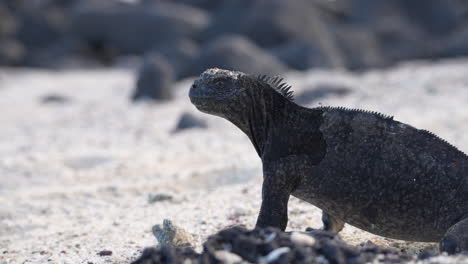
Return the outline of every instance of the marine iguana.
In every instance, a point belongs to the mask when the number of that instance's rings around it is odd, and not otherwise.
[[[339,232],[346,223],[378,235],[397,239],[426,242],[439,242],[440,249],[450,254],[468,250],[468,156],[453,146],[430,132],[412,127],[380,113],[340,107],[325,107],[305,108],[294,103],[291,88],[278,77],[254,76],[235,71],[216,69],[207,69],[192,85],[189,92],[190,100],[200,111],[225,118],[242,130],[250,139],[263,164],[262,203],[256,226],[261,227],[272,226],[285,230],[287,223],[287,205],[290,194],[322,209],[323,230]]]

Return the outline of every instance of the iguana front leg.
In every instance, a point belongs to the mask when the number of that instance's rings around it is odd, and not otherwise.
[[[256,226],[259,227],[265,227],[269,226],[278,228],[284,231],[287,225],[288,219],[288,203],[289,197],[294,187],[294,181],[292,177],[287,177],[285,171],[286,171],[284,167],[280,166],[280,161],[273,166],[266,166],[264,163],[264,181],[262,187],[262,203]]]

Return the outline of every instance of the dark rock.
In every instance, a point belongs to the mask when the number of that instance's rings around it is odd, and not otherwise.
[[[21,15],[18,24],[18,29],[16,33],[16,38],[28,48],[43,48],[51,45],[56,41],[63,37],[68,30],[69,32],[69,24],[65,13],[63,13],[61,9],[53,8],[39,12],[32,10]]]
[[[72,58],[77,57],[78,48],[77,43],[75,39],[69,38],[64,37],[52,43],[45,47],[37,48],[29,48],[24,56],[23,55],[22,64],[23,66],[32,67],[37,67],[55,69],[61,69],[65,68]]]
[[[359,25],[368,28],[373,28],[378,22],[379,24],[379,19],[389,17],[397,17],[401,16],[401,11],[397,1],[393,0],[352,0],[344,2],[342,6],[347,17],[347,22],[353,25]]]
[[[163,57],[156,55],[147,55],[139,71],[135,90],[132,96],[132,100],[135,101],[144,99],[149,100],[171,100],[174,96],[172,87],[175,79],[173,70],[169,63]]]
[[[256,1],[248,0],[225,0],[221,1],[217,1],[221,4],[213,11],[212,22],[207,27],[201,34],[200,41],[205,42],[209,41],[223,34],[240,34],[243,23],[239,19],[240,17],[244,18],[249,12],[249,11]]]
[[[251,42],[247,39],[241,36],[235,35],[225,35],[202,47],[201,55],[188,67],[183,75],[186,76],[195,76],[204,71],[205,69],[215,67],[246,72],[253,74],[262,74],[260,73],[275,75],[284,73],[287,69],[287,67],[277,59]]]
[[[389,64],[404,60],[417,59],[430,57],[434,50],[434,43],[431,39],[427,39],[426,35],[419,29],[403,18],[398,16],[389,16],[383,17],[374,25],[374,30],[376,34],[377,42],[381,52],[386,60]]]
[[[179,119],[179,120],[173,132],[178,132],[182,130],[193,128],[207,128],[208,126],[205,120],[198,118],[195,116],[189,113],[183,113]]]
[[[112,251],[108,250],[103,250],[99,252],[98,251],[97,255],[102,256],[110,256],[114,253]]]
[[[344,61],[345,67],[348,69],[354,70],[365,69],[375,67],[382,67],[388,65],[380,49],[378,40],[374,33],[365,29],[353,26],[335,26],[333,32],[335,36],[337,46]]]
[[[344,67],[343,63],[332,34],[330,33],[329,24],[331,23],[324,14],[316,8],[315,1],[303,0],[293,0],[289,1],[277,0],[258,0],[249,8],[247,13],[239,23],[241,23],[240,32],[244,34],[262,47],[266,47],[271,48],[286,44],[287,42],[300,40],[309,43],[314,43],[319,46],[325,57],[330,60],[333,67]]]
[[[218,8],[218,6],[224,2],[225,1],[215,0],[174,0],[174,2],[178,3],[192,6],[208,10],[212,10]]]
[[[295,102],[301,105],[306,105],[326,97],[331,96],[343,96],[349,94],[353,89],[339,84],[326,83],[322,83],[308,89],[302,92],[295,97]]]
[[[238,263],[242,262],[257,263],[332,263],[339,264],[344,263],[349,264],[374,263],[405,263],[416,259],[406,254],[390,248],[381,248],[373,243],[360,248],[351,247],[345,243],[334,233],[318,230],[313,230],[307,233],[299,232],[285,233],[273,228],[248,230],[240,227],[233,227],[221,231],[209,237],[203,245],[203,250],[199,255],[190,248],[178,247],[174,248],[165,246],[158,248],[145,249],[140,257],[133,264],[172,263]],[[426,259],[437,255],[431,253],[427,255],[421,255],[418,259]]]
[[[424,260],[435,256],[438,254],[434,251],[425,251],[418,254],[417,258],[421,260]]]
[[[175,198],[174,197],[171,193],[163,192],[152,192],[148,194],[148,201],[150,204],[152,203],[164,201],[171,201]]]
[[[209,16],[202,10],[187,6],[170,3],[159,3],[152,5],[137,5],[109,4],[78,8],[73,17],[73,25],[77,35],[85,43],[92,46],[96,46],[106,49],[114,49],[118,54],[125,53],[141,54],[159,46],[179,38],[192,38],[198,35],[206,26],[209,22]]]
[[[455,32],[445,40],[443,44],[441,42],[441,47],[439,52],[435,55],[439,57],[451,57],[468,56],[468,30],[466,27]]]
[[[332,63],[325,53],[321,46],[316,43],[308,43],[305,41],[292,41],[285,44],[275,48],[271,49],[270,52],[283,62],[287,64],[291,68],[299,70],[305,70],[310,68],[319,67],[326,68],[332,66]]]
[[[7,37],[11,37],[16,31],[18,26],[18,22],[16,17],[12,14],[5,4],[0,2],[0,43],[3,38]]]
[[[21,63],[24,59],[26,52],[25,48],[24,47],[21,43],[14,39],[3,39],[1,40],[0,41],[0,65],[11,65],[15,66],[21,64]]]
[[[187,66],[191,63],[200,55],[200,51],[198,45],[194,41],[187,39],[177,39],[177,40],[162,46],[154,52],[163,56],[171,65],[175,72],[177,79],[181,79],[189,76],[184,76]]]
[[[309,39],[311,37],[316,35],[313,29],[315,20],[314,16],[316,12],[312,1],[302,0],[283,1],[281,0],[256,0],[242,20],[242,32],[261,46],[271,47],[283,44],[292,39],[303,38]]]
[[[410,21],[422,28],[426,33],[442,36],[450,33],[457,27],[456,6],[452,1],[436,0],[414,0],[410,1],[404,0],[399,0],[402,10]]]
[[[40,98],[40,102],[43,104],[63,104],[71,102],[69,98],[62,95],[54,94],[49,94]]]
[[[199,255],[192,248],[182,247],[176,247],[178,248],[164,246],[159,248],[148,248],[144,249],[141,256],[131,264],[157,264],[168,263],[175,264],[192,263],[194,264],[199,263]]]

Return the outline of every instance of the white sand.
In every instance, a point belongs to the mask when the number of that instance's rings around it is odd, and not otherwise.
[[[177,87],[178,99],[169,103],[131,105],[128,100],[134,84],[133,72],[125,70],[108,70],[53,72],[33,70],[0,69],[0,263],[127,263],[136,258],[144,247],[157,245],[150,228],[167,218],[198,236],[197,247],[209,235],[228,225],[241,224],[253,228],[260,203],[261,163],[247,137],[227,121],[199,113],[191,106],[187,96],[190,80],[182,82]],[[290,73],[287,78],[297,92],[320,83],[337,83],[351,87],[353,92],[343,97],[331,97],[320,100],[323,105],[358,107],[394,115],[396,119],[434,132],[466,152],[468,148],[468,59],[435,63],[416,62],[385,70],[356,74],[334,71],[311,71],[307,73]],[[379,245],[396,247],[416,255],[421,249],[436,248],[437,244],[411,243],[378,237],[347,225],[341,236],[350,244],[357,245],[370,241]],[[310,205],[293,198],[290,203],[288,230],[304,230],[307,226],[321,227],[320,210]],[[175,134],[170,133],[183,111],[188,111],[208,120],[209,128],[188,130]],[[173,192],[177,201],[149,203],[146,196],[153,191]],[[51,94],[59,94],[70,98],[72,102],[65,104],[41,104],[40,97]],[[112,256],[98,256],[100,250],[112,250]],[[458,262],[468,263],[465,257]]]

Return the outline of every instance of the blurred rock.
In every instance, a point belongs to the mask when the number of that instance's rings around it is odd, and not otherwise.
[[[337,84],[331,84],[323,83],[307,89],[299,94],[295,97],[295,102],[301,105],[306,105],[331,95],[338,96],[343,96],[348,94],[353,90],[351,88]]]
[[[256,1],[248,0],[223,0],[215,10],[213,10],[212,21],[202,33],[199,39],[202,42],[206,42],[211,40],[221,35],[226,34],[240,34],[243,23],[239,18],[240,17],[244,18],[248,13],[250,8],[254,5]]]
[[[150,204],[152,203],[164,201],[172,201],[174,198],[172,194],[171,193],[163,192],[152,192],[148,194],[148,201]]]
[[[447,57],[468,56],[468,28],[464,28],[455,32],[449,37],[444,42],[441,46],[440,52],[436,55],[443,58]]]
[[[27,51],[22,60],[22,65],[29,67],[35,67],[55,69],[62,69],[67,67],[74,58],[80,61],[80,66],[85,67],[84,61],[84,57],[77,56],[78,49],[77,42],[73,39],[65,37],[55,41],[44,47],[38,47],[34,48],[30,47]]]
[[[290,67],[297,70],[304,70],[317,67],[325,68],[333,66],[331,60],[323,53],[325,53],[321,47],[315,43],[308,43],[305,41],[292,41],[285,44],[275,48],[271,49],[270,52],[283,62],[287,64]]]
[[[187,66],[191,63],[200,55],[200,51],[198,45],[193,41],[189,39],[178,39],[174,41],[161,46],[154,52],[163,56],[171,65],[174,70],[177,79],[181,79],[188,76],[184,76]]]
[[[151,54],[145,57],[143,64],[139,70],[136,84],[136,88],[132,96],[132,101],[143,100],[159,100],[163,101],[172,99],[174,97],[173,92],[173,84],[175,80],[174,72],[167,60],[160,56]]]
[[[13,35],[16,31],[18,26],[18,23],[16,18],[10,11],[5,4],[5,3],[0,2],[0,42],[5,37],[9,37]]]
[[[343,67],[344,65],[342,57],[331,34],[326,16],[316,8],[314,1],[302,0],[293,0],[289,1],[275,0],[257,0],[248,11],[243,20],[242,18],[240,32],[244,34],[262,47],[266,47],[271,48],[286,44],[291,41],[303,41],[318,47],[324,58],[334,67]]]
[[[348,26],[335,26],[333,33],[334,34],[337,47],[340,51],[345,68],[352,70],[357,70],[385,66],[389,64],[385,59],[379,46],[379,43],[375,35],[370,31],[362,28],[346,25]]]
[[[399,16],[390,16],[386,17],[382,17],[373,27],[380,50],[388,63],[391,64],[403,60],[418,59],[430,56],[434,48],[433,46],[434,42],[427,38],[423,32],[405,19]]]
[[[39,12],[33,10],[21,15],[18,24],[18,29],[16,33],[17,39],[29,48],[43,48],[51,45],[62,37],[69,29],[68,21],[65,14],[60,9],[54,8],[53,8]]]
[[[197,76],[206,69],[215,67],[233,70],[237,70],[251,74],[267,74],[276,75],[284,73],[287,69],[285,65],[273,56],[261,49],[244,37],[236,35],[227,35],[219,38],[201,48],[201,55],[196,59],[192,63],[183,76]]]
[[[256,0],[243,19],[239,21],[242,25],[241,32],[247,35],[251,39],[261,46],[267,47],[271,47],[286,43],[291,40],[300,39],[308,39],[317,36],[313,24],[316,20],[313,16],[316,14],[313,3],[313,1],[303,0],[293,0],[289,1],[275,0]]]
[[[158,2],[152,5],[145,5],[105,4],[77,8],[73,17],[73,25],[77,35],[87,45],[104,47],[108,47],[115,50],[118,54],[127,53],[142,54],[159,46],[179,38],[192,38],[199,34],[209,23],[209,17],[203,10],[178,4]]]
[[[43,96],[40,98],[40,102],[43,104],[65,104],[71,102],[70,98],[67,97],[62,95],[56,94],[49,94],[44,96]]]
[[[398,0],[352,0],[348,1],[343,1],[341,5],[342,11],[347,15],[347,21],[349,24],[362,26],[367,28],[371,28],[378,23],[381,18],[401,16],[401,11],[399,7]]]
[[[159,246],[187,247],[191,247],[190,246],[194,239],[193,236],[184,229],[175,225],[168,219],[164,219],[162,226],[158,224],[158,225],[153,226],[152,230],[153,234],[156,238],[158,240]]]
[[[421,28],[427,33],[428,33],[440,36],[449,34],[457,27],[456,7],[457,8],[453,1],[433,0],[414,0],[410,1],[404,0],[399,0],[402,11],[407,17],[412,22]]]
[[[208,126],[205,120],[202,119],[197,117],[190,113],[186,112],[181,115],[177,124],[173,132],[179,132],[186,129],[195,128],[207,128]]]
[[[26,51],[23,45],[19,42],[14,39],[3,39],[1,40],[0,41],[0,65],[10,65],[15,66],[20,64],[24,59],[25,53],[26,55]]]
[[[218,6],[224,2],[225,1],[215,0],[171,0],[177,3],[188,5],[204,9],[208,10],[212,10],[217,8]]]

